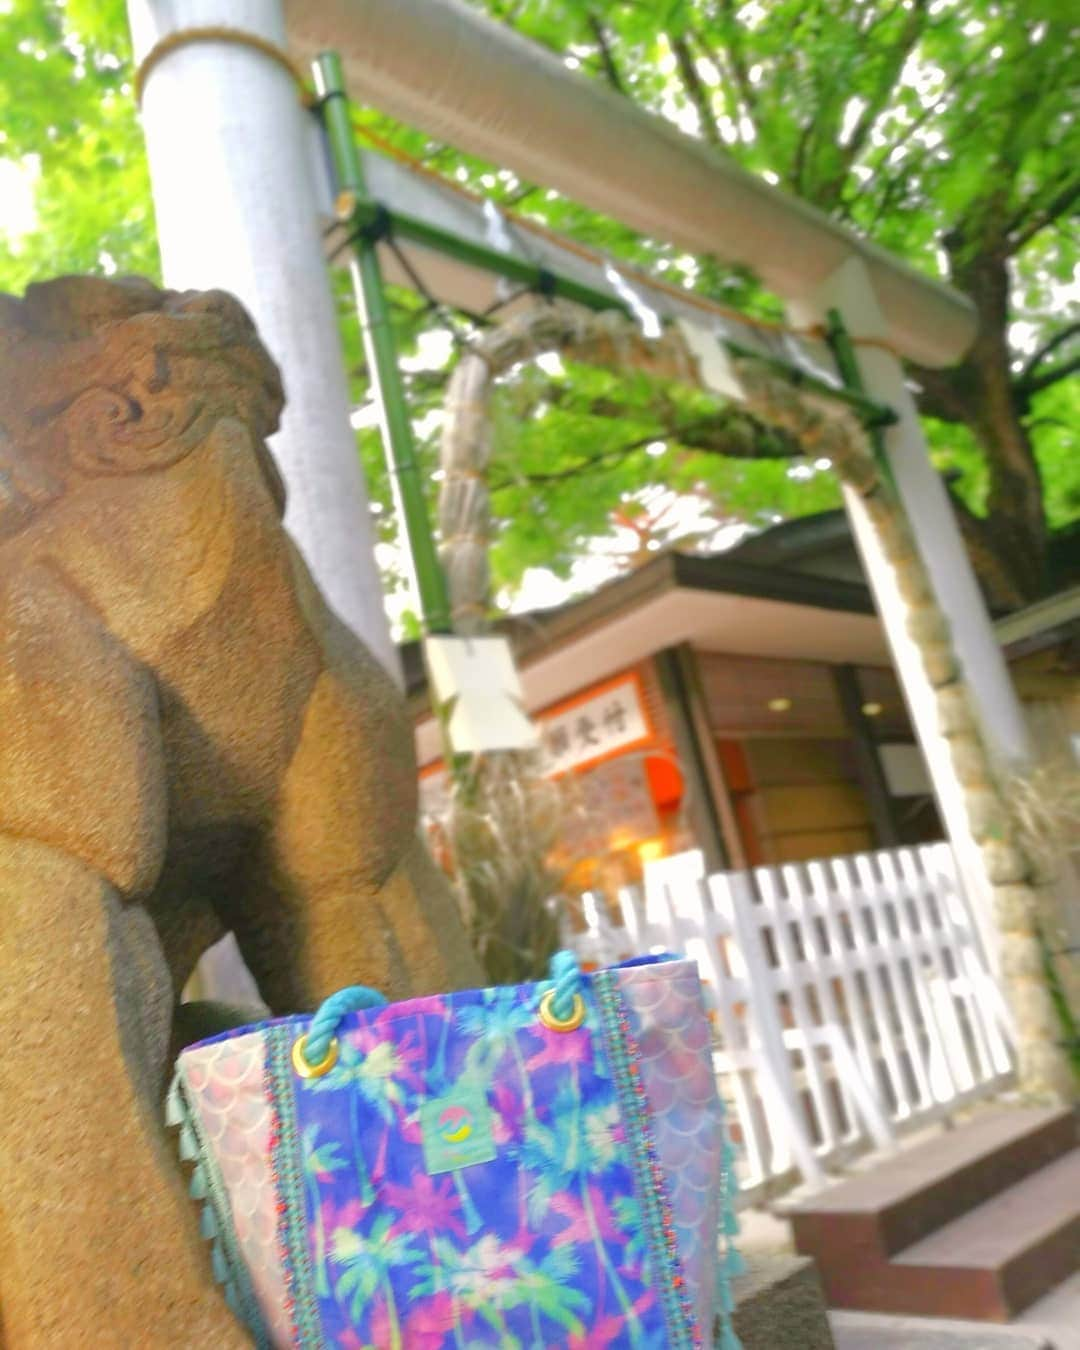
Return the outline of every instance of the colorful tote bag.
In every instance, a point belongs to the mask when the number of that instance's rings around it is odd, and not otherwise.
[[[345,1350],[471,1350],[477,1347],[659,1350],[738,1345],[731,1328],[729,1276],[734,1272],[731,1160],[711,1063],[711,1034],[693,961],[653,956],[586,975],[565,951],[554,957],[550,981],[388,1003],[360,986],[332,996],[316,1014],[267,1021],[198,1043],[182,1052],[168,1102],[168,1121],[180,1127],[181,1154],[195,1164],[190,1184],[227,1298],[260,1347],[341,1347]]]

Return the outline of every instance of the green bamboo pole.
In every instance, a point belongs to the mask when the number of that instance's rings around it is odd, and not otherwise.
[[[865,388],[854,347],[850,335],[838,310],[830,309],[827,314],[826,341],[833,355],[839,373],[848,393],[865,400]],[[874,421],[864,419],[872,452],[886,484],[895,492],[896,485],[891,463],[888,457],[885,444],[885,428],[899,421],[893,410],[886,410],[888,414],[886,419]]]
[[[891,409],[866,397],[861,385],[856,385],[850,381],[850,370],[844,365],[840,350],[832,345],[833,333],[831,329],[828,338],[844,387],[839,387],[822,380],[783,360],[769,356],[732,340],[724,340],[723,345],[733,356],[757,361],[785,377],[791,384],[849,406],[871,433],[896,423],[898,417]],[[851,351],[849,339],[847,353]]]
[[[355,204],[352,218],[365,222],[384,218],[396,238],[414,243],[478,269],[503,277],[527,290],[569,300],[595,311],[617,310],[629,315],[630,309],[612,294],[550,271],[535,263],[463,237],[434,224],[395,210],[386,210],[369,199]]]
[[[360,215],[349,268],[361,319],[366,357],[379,412],[383,440],[399,523],[403,524],[408,553],[425,631],[432,634],[451,632],[450,608],[445,578],[437,556],[396,348],[374,236]],[[324,52],[315,60],[314,75],[337,192],[359,204],[367,202],[361,162],[352,128],[340,57],[334,52]]]

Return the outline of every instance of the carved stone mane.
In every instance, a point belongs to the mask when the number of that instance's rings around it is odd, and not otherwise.
[[[226,292],[164,292],[141,278],[67,277],[29,287],[23,300],[0,294],[0,539],[24,528],[39,510],[67,490],[78,477],[152,472],[172,465],[200,443],[209,427],[223,416],[241,416],[261,440],[276,430],[284,400],[279,374],[243,308]],[[258,458],[281,507],[285,490],[268,454]]]

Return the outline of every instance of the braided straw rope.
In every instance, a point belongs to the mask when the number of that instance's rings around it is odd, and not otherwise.
[[[141,106],[147,81],[154,68],[170,53],[187,45],[198,43],[226,43],[246,47],[259,52],[276,63],[289,74],[297,86],[302,103],[310,108],[315,103],[314,97],[308,88],[305,74],[299,65],[281,47],[252,33],[225,25],[212,25],[177,30],[163,37],[151,48],[137,68],[134,78],[134,92],[137,105]]]
[[[489,549],[492,526],[487,468],[491,453],[491,399],[496,379],[520,363],[555,350],[575,360],[613,370],[638,370],[657,378],[672,379],[700,387],[701,381],[694,359],[677,329],[667,329],[659,339],[645,339],[635,323],[618,311],[591,313],[571,304],[557,301],[523,311],[478,337],[463,354],[449,382],[440,463],[443,476],[438,503],[439,551],[449,590],[454,631],[466,636],[483,632],[490,607]]]

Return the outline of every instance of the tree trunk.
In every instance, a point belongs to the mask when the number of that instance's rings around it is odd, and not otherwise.
[[[1008,339],[1010,276],[1005,252],[986,246],[973,253],[962,236],[953,235],[945,240],[952,282],[972,298],[981,321],[975,344],[964,362],[953,371],[929,373],[928,388],[932,401],[941,403],[941,412],[968,425],[985,456],[988,475],[986,535],[1014,586],[1017,602],[1030,602],[1046,592],[1047,530],[1042,485],[1029,434],[1022,419],[1027,409],[1015,391]]]

